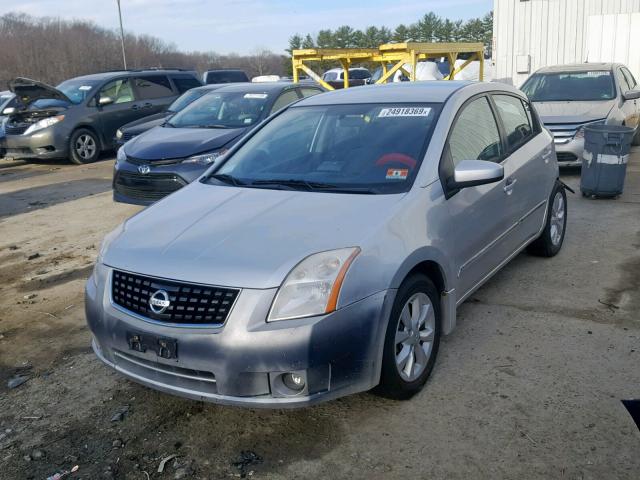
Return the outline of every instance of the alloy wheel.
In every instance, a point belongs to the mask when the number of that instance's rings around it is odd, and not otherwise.
[[[396,366],[402,379],[408,382],[412,382],[419,378],[426,368],[433,349],[435,330],[435,312],[429,296],[424,293],[420,292],[410,297],[401,310],[396,331],[395,344],[395,354]]]
[[[562,192],[558,191],[555,195],[553,202],[551,211],[550,234],[550,238],[553,245],[556,246],[561,242],[564,230],[565,210],[565,201],[563,197]]]
[[[76,139],[75,146],[76,153],[83,159],[85,160],[89,159],[93,157],[96,151],[97,146],[95,141],[92,136],[86,134],[82,134]]]

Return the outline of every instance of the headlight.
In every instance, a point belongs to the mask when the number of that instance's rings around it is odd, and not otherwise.
[[[577,139],[584,138],[584,131],[585,127],[590,126],[597,125],[601,125],[605,124],[606,120],[600,120],[594,122],[588,123],[584,125],[579,128],[574,136],[574,139]]]
[[[123,136],[123,131],[122,133],[121,129],[117,129],[116,134],[116,139],[120,140]]]
[[[37,131],[51,126],[65,119],[65,115],[57,115],[59,116],[50,117],[40,120],[28,127],[24,133],[26,135]]]
[[[194,163],[202,165],[209,165],[213,163],[218,158],[228,151],[225,149],[221,150],[193,156],[186,159],[181,162],[184,163]]]
[[[118,162],[122,162],[126,161],[126,154],[124,150],[124,145],[117,150],[116,161]]]
[[[343,280],[350,265],[361,250],[357,247],[351,247],[314,254],[301,261],[287,276],[278,291],[269,314],[267,321],[277,321],[319,315],[332,312],[336,309],[337,302]]]
[[[91,277],[90,277],[96,288],[100,283],[105,281],[107,272],[107,267],[102,263],[100,258],[98,258],[95,264]]]

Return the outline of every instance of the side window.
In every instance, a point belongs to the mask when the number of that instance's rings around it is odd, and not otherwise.
[[[190,76],[185,76],[181,77],[172,77],[175,86],[179,93],[181,94],[193,88],[201,86],[201,82],[195,78]]]
[[[448,148],[454,168],[461,160],[476,160],[498,161],[503,154],[501,141],[498,128],[487,98],[481,97],[470,102],[459,115],[451,131],[448,142]]]
[[[303,87],[299,89],[303,98],[309,97],[323,92],[321,90],[314,88],[307,87]]]
[[[507,142],[509,150],[513,150],[527,141],[533,136],[533,130],[530,117],[527,114],[521,100],[515,96],[505,95],[492,95],[507,136]]]
[[[133,101],[134,97],[128,77],[123,79],[120,79],[109,82],[100,89],[99,98],[108,97],[112,99],[114,104],[124,103]]]
[[[151,76],[138,77],[134,78],[135,88],[139,95],[140,99],[152,99],[173,96],[175,95],[167,77],[163,75],[149,75]]]
[[[621,71],[626,80],[628,84],[630,89],[636,89],[637,85],[637,83],[635,79],[632,74],[627,68],[623,67],[622,69],[621,67]]]
[[[626,92],[632,88],[629,84],[628,80],[621,69],[618,69],[616,72],[618,81],[620,85],[620,88],[623,93]]]
[[[299,99],[297,92],[293,89],[286,91],[279,96],[273,105],[271,110],[271,114],[285,107],[291,103]]]

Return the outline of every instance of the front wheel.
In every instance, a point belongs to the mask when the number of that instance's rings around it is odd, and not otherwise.
[[[94,162],[97,160],[100,153],[100,146],[98,137],[95,133],[87,129],[78,129],[71,135],[69,147],[71,162],[78,164],[85,164]]]
[[[423,275],[413,275],[406,280],[399,289],[393,306],[386,333],[383,356],[381,380],[375,392],[387,397],[401,400],[409,398],[422,389],[433,369],[439,346],[441,326],[441,315],[438,291],[429,278]]]
[[[556,255],[561,249],[565,236],[567,217],[567,202],[565,189],[561,183],[557,182],[555,187],[551,195],[548,207],[547,218],[546,224],[540,237],[530,244],[527,249],[530,254],[545,257],[551,257]]]

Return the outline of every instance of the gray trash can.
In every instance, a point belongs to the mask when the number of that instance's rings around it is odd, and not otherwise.
[[[631,145],[635,129],[629,127],[612,125],[592,125],[585,127],[585,143],[582,161],[581,184],[581,193],[586,196],[593,196],[612,197],[622,194],[623,190],[627,164]]]

